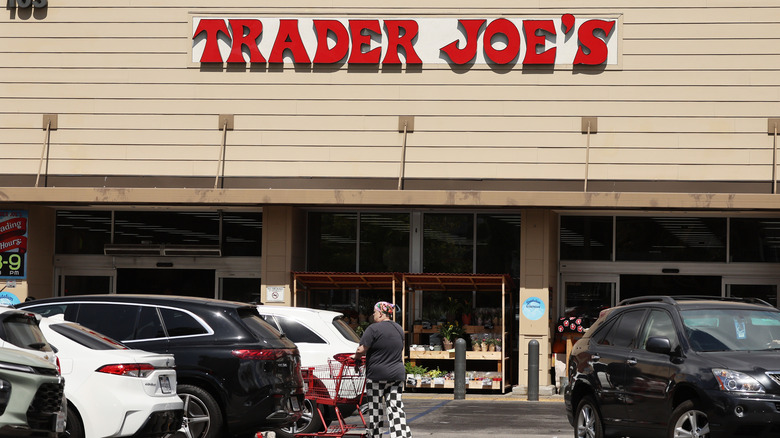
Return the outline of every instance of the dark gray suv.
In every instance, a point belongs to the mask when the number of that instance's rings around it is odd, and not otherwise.
[[[625,300],[618,306],[604,311],[596,322],[575,345],[569,358],[569,380],[564,392],[569,421],[575,429],[575,436],[598,438],[612,436],[698,438],[780,436],[780,311],[766,303],[755,300],[657,296]]]

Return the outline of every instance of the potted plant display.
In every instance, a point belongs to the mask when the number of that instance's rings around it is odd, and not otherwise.
[[[449,350],[453,348],[453,341],[463,334],[463,329],[457,322],[453,323],[448,322],[440,325],[439,332],[442,338],[442,342],[445,350]]]

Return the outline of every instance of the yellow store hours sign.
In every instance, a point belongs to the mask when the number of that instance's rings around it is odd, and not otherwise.
[[[26,278],[26,263],[28,224],[28,215],[27,211],[10,210],[0,210],[0,278],[11,279],[21,279]]]

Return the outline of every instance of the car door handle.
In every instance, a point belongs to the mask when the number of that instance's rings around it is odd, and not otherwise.
[[[637,360],[634,358],[630,358],[626,360],[626,363],[631,366],[633,366],[637,364]]]

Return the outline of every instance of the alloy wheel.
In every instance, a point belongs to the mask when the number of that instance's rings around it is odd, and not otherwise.
[[[680,416],[675,425],[673,438],[705,438],[709,437],[710,432],[708,420],[706,414],[700,410],[692,409]]]
[[[184,402],[184,415],[181,428],[177,432],[168,435],[164,438],[201,438],[207,436],[210,428],[210,419],[208,415],[208,411],[202,400],[190,394],[179,394]]]

